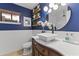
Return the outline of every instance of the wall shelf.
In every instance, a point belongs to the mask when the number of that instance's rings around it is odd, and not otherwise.
[[[41,7],[40,9],[40,4],[38,4],[33,10],[33,18],[32,25],[37,26],[39,25],[37,23],[41,17],[40,15]]]

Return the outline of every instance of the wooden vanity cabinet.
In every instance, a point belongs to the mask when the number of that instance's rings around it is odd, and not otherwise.
[[[39,43],[32,38],[32,55],[35,56],[62,56],[62,54],[53,49],[47,47]]]

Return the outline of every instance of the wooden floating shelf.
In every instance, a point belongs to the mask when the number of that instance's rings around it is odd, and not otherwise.
[[[33,26],[38,26],[37,23],[41,17],[40,13],[41,11],[40,5],[37,5],[33,10],[33,19],[34,19],[32,23],[33,23]]]
[[[38,9],[34,11],[34,14],[36,14],[40,12],[40,9]]]

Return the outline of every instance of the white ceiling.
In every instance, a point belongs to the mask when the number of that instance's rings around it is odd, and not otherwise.
[[[17,5],[30,9],[32,9],[39,3],[14,3]]]

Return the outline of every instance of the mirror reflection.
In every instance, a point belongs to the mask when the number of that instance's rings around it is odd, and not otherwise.
[[[65,25],[66,27],[66,25],[68,22],[71,16],[71,10],[69,6],[67,4],[63,3],[63,4],[56,3],[54,4],[49,4],[50,7],[52,7],[52,10],[49,14],[49,21],[48,22],[52,24],[53,24],[53,25],[57,30],[63,28]]]

